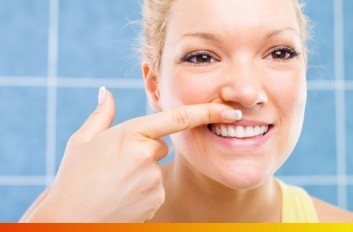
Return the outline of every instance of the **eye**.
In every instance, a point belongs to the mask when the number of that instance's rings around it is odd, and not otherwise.
[[[187,55],[183,58],[182,57],[182,62],[190,63],[192,64],[199,65],[203,65],[211,63],[217,62],[217,61],[213,56],[212,54],[206,51],[195,51],[197,52],[193,52]]]
[[[284,61],[295,58],[296,57],[300,54],[293,49],[288,47],[277,47],[275,48],[274,48],[268,57],[271,59],[278,60],[282,60]]]

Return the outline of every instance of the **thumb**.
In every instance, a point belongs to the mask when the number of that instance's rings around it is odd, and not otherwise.
[[[98,106],[82,126],[77,132],[81,136],[83,137],[85,141],[90,141],[94,137],[105,130],[107,130],[111,126],[114,119],[115,113],[115,104],[113,96],[111,92],[104,87],[100,87],[98,97]]]

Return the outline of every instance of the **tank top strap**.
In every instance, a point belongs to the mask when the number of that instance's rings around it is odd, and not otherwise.
[[[306,191],[300,187],[288,185],[281,181],[277,179],[275,180],[279,185],[281,190],[282,196],[282,216],[281,223],[315,223],[319,222],[317,213],[313,203],[312,199]]]

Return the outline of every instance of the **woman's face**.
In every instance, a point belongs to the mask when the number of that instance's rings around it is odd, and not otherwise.
[[[243,119],[233,124],[219,124],[207,125],[177,133],[171,136],[177,154],[176,159],[210,179],[232,188],[241,189],[253,188],[265,182],[282,164],[288,157],[297,142],[302,126],[306,97],[306,83],[305,79],[306,67],[303,45],[300,35],[298,22],[292,1],[288,0],[202,0],[176,0],[173,4],[167,26],[166,38],[159,71],[156,75],[158,79],[158,103],[162,111],[183,105],[214,102],[226,104],[242,111]]]

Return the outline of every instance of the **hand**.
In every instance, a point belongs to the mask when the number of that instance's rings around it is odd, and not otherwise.
[[[73,134],[68,142],[63,160],[59,169],[58,173],[45,198],[28,217],[27,221],[93,222],[143,222],[152,218],[164,201],[165,192],[163,188],[161,170],[157,162],[168,154],[168,147],[160,137],[184,130],[211,123],[228,123],[240,119],[242,113],[227,106],[215,103],[185,106],[168,111],[133,119],[112,127],[111,124],[114,118],[115,106],[112,94],[105,89],[101,89],[100,94],[101,103],[79,130]]]

